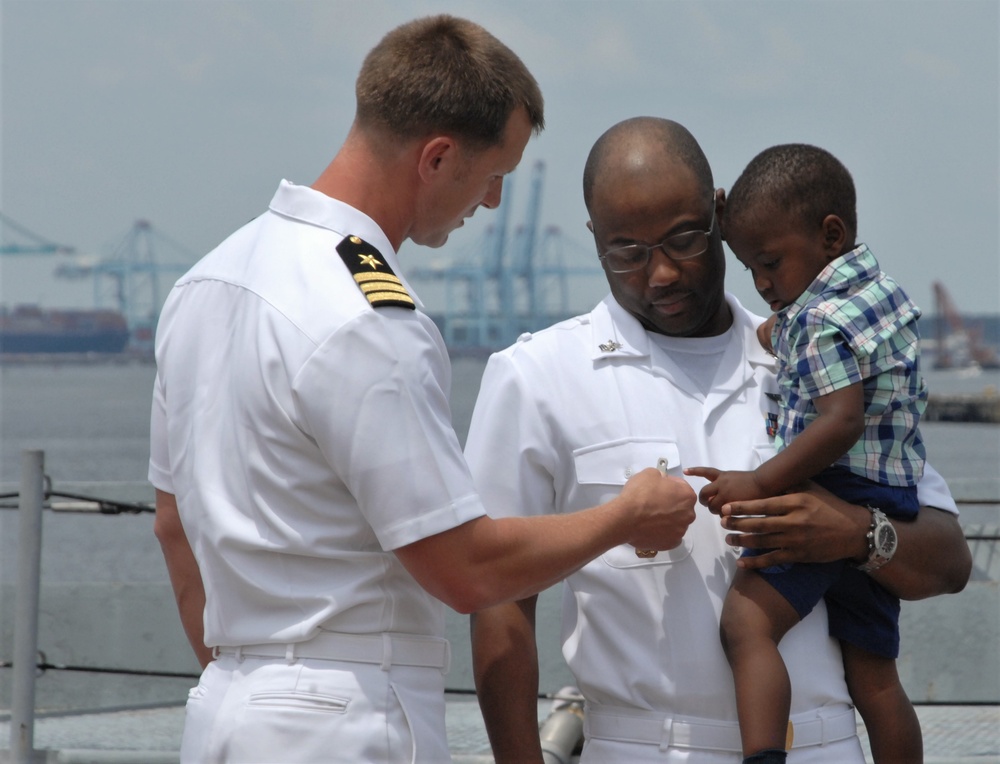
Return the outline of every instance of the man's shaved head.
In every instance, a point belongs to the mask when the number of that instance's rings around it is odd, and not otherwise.
[[[609,129],[595,142],[584,168],[583,185],[584,201],[590,214],[595,182],[616,182],[630,178],[639,180],[649,171],[659,171],[666,158],[689,169],[704,187],[705,197],[709,197],[714,189],[712,173],[706,157],[694,137],[685,127],[671,120],[651,117],[637,117],[620,122]]]

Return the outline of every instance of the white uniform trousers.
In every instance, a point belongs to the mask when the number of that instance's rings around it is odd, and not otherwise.
[[[180,757],[181,764],[334,764],[451,762],[445,728],[444,675],[439,668],[393,665],[383,668],[376,664],[302,658],[289,662],[283,658],[222,654],[204,670],[198,686],[189,693]]]
[[[662,764],[739,764],[742,759],[738,724],[687,717],[668,717],[652,712],[591,706],[585,711],[584,732],[587,739],[581,755],[581,764],[609,764],[615,762],[658,762]],[[822,708],[818,713],[803,714],[793,720],[795,732],[793,746],[788,756],[788,764],[864,764],[865,759],[857,735],[857,718],[853,708],[846,705]]]
[[[579,764],[740,764],[742,757],[740,753],[691,748],[672,747],[663,749],[656,745],[596,739],[586,741]],[[864,764],[865,759],[859,739],[854,737],[832,743],[793,749],[788,754],[787,764]]]

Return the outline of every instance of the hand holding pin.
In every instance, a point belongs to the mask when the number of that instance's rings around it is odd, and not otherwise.
[[[637,557],[645,559],[653,558],[658,554],[657,550],[649,550],[635,549],[635,553]],[[658,459],[657,468],[662,475],[666,475],[667,469],[667,460],[662,457]]]

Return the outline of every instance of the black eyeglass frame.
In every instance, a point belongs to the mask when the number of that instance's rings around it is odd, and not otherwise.
[[[676,262],[680,262],[702,256],[709,248],[711,235],[714,231],[716,220],[716,204],[713,196],[712,205],[712,216],[709,229],[704,231],[700,230],[687,231],[669,236],[662,241],[655,245],[633,244],[611,249],[600,255],[599,259],[605,262],[609,270],[614,273],[630,273],[643,269],[648,265],[653,250],[660,248],[669,259]],[[705,247],[698,252],[677,256],[675,243],[673,253],[671,249],[671,241],[695,241],[697,236],[705,236]],[[643,253],[641,259],[627,266],[615,265],[613,260],[609,260],[609,256],[616,256],[626,252]]]

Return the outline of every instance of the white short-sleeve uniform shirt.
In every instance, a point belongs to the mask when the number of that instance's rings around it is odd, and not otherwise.
[[[682,475],[683,467],[702,466],[741,470],[753,469],[774,453],[767,417],[778,409],[767,393],[777,393],[773,361],[759,346],[754,327],[761,321],[728,296],[735,324],[724,337],[680,341],[689,356],[682,364],[663,348],[673,340],[650,334],[609,296],[590,313],[522,338],[508,349],[491,357],[485,372],[465,452],[488,513],[496,516],[518,510],[529,515],[573,512],[612,499],[632,474],[666,459],[669,474],[687,479],[697,493],[706,481]],[[614,548],[567,578],[562,623],[563,653],[591,709],[604,706],[736,724],[733,678],[719,642],[719,616],[735,570],[736,553],[725,544],[718,518],[697,504],[696,519],[678,548],[641,560],[629,544]],[[780,648],[792,677],[792,719],[814,718],[819,708],[850,708],[839,649],[827,633],[826,610],[822,604],[783,638]],[[921,486],[923,503],[954,508],[942,480],[931,470]],[[716,357],[704,363],[697,358],[700,348]],[[704,378],[700,386],[688,373]]]
[[[346,235],[356,235],[374,247],[397,275],[401,274],[395,253],[380,228],[363,213],[311,189],[282,182],[268,211],[232,235],[177,282],[164,306],[156,334],[157,370],[151,424],[150,480],[159,489],[173,493],[206,586],[205,641],[210,646],[302,641],[322,629],[354,633],[392,632],[444,636],[444,606],[418,586],[390,550],[457,526],[484,513],[451,425],[449,406],[450,368],[445,347],[435,324],[420,310],[370,306],[335,248]]]

